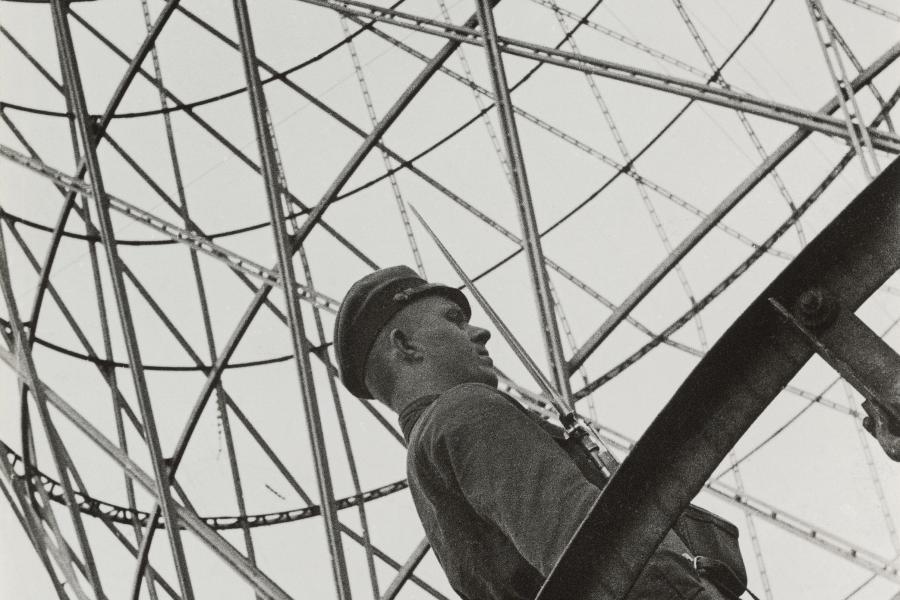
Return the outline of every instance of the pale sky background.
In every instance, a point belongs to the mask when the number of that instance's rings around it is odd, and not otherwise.
[[[900,515],[900,472],[853,417],[862,399],[816,358],[793,381],[795,388],[825,398],[794,419],[809,401],[789,390],[781,394],[734,448],[739,459],[784,426],[783,430],[739,466],[746,494],[897,566],[900,541],[891,529]],[[710,346],[769,282],[868,182],[855,159],[804,216],[755,264],[671,339],[694,353],[663,343],[600,388],[580,409],[616,431],[636,440]],[[513,95],[537,218],[544,229],[605,183],[625,161],[583,73],[545,65]],[[447,196],[461,199],[516,236],[521,235],[513,197],[486,123],[481,119],[414,164],[439,185],[403,169],[396,174],[401,201],[416,205],[470,276],[483,272],[514,250],[515,244]],[[762,161],[734,110],[696,102],[636,164],[661,230],[673,247]],[[616,305],[668,254],[635,180],[624,175],[542,241],[547,258]],[[6,115],[45,163],[71,176],[76,167],[67,119],[17,109],[65,110],[65,100],[12,43],[13,37],[57,80],[60,74],[49,5],[5,2],[0,3],[0,93]],[[900,584],[870,572],[762,519],[753,519],[763,564],[757,558],[747,520],[739,507],[703,491],[696,501],[738,524],[752,590],[764,598],[763,572],[778,599],[888,600],[900,591]],[[835,94],[805,1],[776,0],[756,31],[722,73],[733,89],[814,112]],[[573,38],[580,53],[702,83],[712,72],[673,2],[606,0]],[[268,221],[263,180],[184,112],[174,111],[172,124],[190,216],[209,235]],[[264,86],[289,187],[306,205],[317,203],[362,139],[290,88],[275,81]],[[227,370],[224,387],[316,504],[318,495],[295,365],[289,358],[269,365]],[[791,209],[771,176],[755,188],[682,263],[684,280],[697,300],[709,293],[788,217]],[[157,43],[164,84],[181,102],[196,102],[245,86],[239,54],[176,10]],[[296,598],[335,597],[321,517],[252,529],[259,567]],[[296,0],[250,1],[257,55],[277,70],[289,69],[345,38],[337,13]],[[210,360],[188,251],[182,244],[119,244],[119,254],[205,362]],[[383,180],[329,207],[324,219],[380,266],[415,264],[390,182]],[[438,72],[385,136],[385,143],[405,159],[416,155],[474,116],[480,108],[472,89]],[[211,401],[180,465],[178,479],[201,516],[238,514],[221,422]],[[33,350],[38,375],[111,439],[117,439],[109,391],[95,366],[40,344]],[[627,83],[594,79],[627,150],[633,156],[673,117],[687,99]],[[342,387],[339,392],[363,491],[404,479],[404,448]],[[478,282],[480,288],[540,365],[546,364],[526,264],[521,255]],[[366,132],[372,127],[347,45],[291,75],[291,80]],[[869,8],[844,0],[822,1],[859,63],[867,67],[898,40],[900,5],[874,0]],[[352,41],[376,116],[383,116],[424,65],[419,59],[369,32]],[[249,514],[297,509],[305,504],[231,413],[231,425]],[[50,599],[53,587],[6,501],[0,503],[0,598]],[[88,246],[82,239],[65,239],[50,279],[98,353],[103,347]],[[163,119],[154,115],[114,119],[107,133],[170,197],[178,201]],[[685,0],[683,6],[716,64],[724,60],[769,3]],[[6,213],[52,228],[61,210],[61,196],[47,180],[5,159],[0,164],[0,203]],[[171,453],[204,380],[197,370],[146,374],[164,453]],[[423,535],[407,490],[366,504],[373,542],[402,564]],[[801,204],[849,148],[845,141],[813,133],[777,170],[793,204]],[[101,114],[127,65],[80,23],[70,20],[89,111]],[[199,255],[217,349],[223,347],[253,295],[221,262]],[[127,505],[120,468],[59,415],[53,417],[92,497]],[[319,228],[305,244],[316,289],[337,300],[369,267]],[[181,219],[108,141],[97,150],[108,192],[175,224]],[[130,57],[146,33],[140,1],[73,4],[73,10]],[[552,46],[562,40],[562,28],[544,0],[505,0],[494,10],[500,34]],[[251,589],[191,534],[183,535],[197,598],[252,598]],[[130,283],[128,288],[143,360],[148,365],[191,367],[193,363]],[[196,108],[194,112],[253,161],[259,160],[246,92]],[[87,516],[87,528],[108,598],[128,597],[133,559],[101,524]],[[611,312],[582,288],[551,268],[550,274],[576,345],[581,345]],[[673,272],[636,308],[632,317],[654,332],[662,331],[691,307],[684,285]],[[325,372],[313,361],[336,497],[355,494]],[[290,356],[287,328],[263,308],[237,350],[232,363]],[[900,280],[896,275],[857,313],[893,346],[900,349]],[[623,323],[585,364],[587,380],[601,376],[651,339],[631,323]],[[4,235],[18,308],[28,319],[38,278],[5,222]],[[17,376],[4,364],[0,368],[0,439],[21,454]],[[217,243],[267,268],[277,263],[272,233],[263,228],[218,238]],[[78,353],[85,351],[49,295],[38,325],[38,338]],[[229,3],[185,0],[182,6],[236,40],[235,16]],[[445,65],[491,91],[483,49],[468,45]],[[460,283],[424,231],[412,225],[428,279]],[[157,89],[139,75],[118,110],[121,115],[160,108]],[[354,597],[373,596],[362,547],[344,537]],[[767,153],[794,132],[795,126],[751,115],[747,118]],[[497,334],[489,344],[496,363],[525,387],[538,389]],[[100,268],[116,361],[127,361],[101,247]],[[387,25],[379,30],[432,57],[445,40]],[[116,212],[112,218],[118,240],[166,240],[161,234]],[[375,150],[343,189],[353,190],[384,173],[383,159]],[[21,222],[15,227],[39,261],[44,258],[51,234]],[[163,531],[159,533],[150,558],[170,583],[177,582]],[[415,573],[450,597],[455,598],[430,552]],[[874,82],[886,100],[900,85],[900,67],[892,64]],[[438,0],[407,0],[399,9],[440,20]],[[41,428],[34,427],[39,467],[57,477]],[[472,0],[444,0],[454,23],[462,23],[474,10]],[[150,462],[133,428],[126,426],[131,457],[151,473]],[[533,62],[510,56],[505,62],[510,82],[517,82]],[[7,122],[0,122],[0,144],[27,154]],[[866,123],[879,108],[867,90],[857,96]],[[137,412],[128,370],[116,369],[117,381]],[[560,8],[582,16],[594,2],[560,1]],[[359,514],[353,507],[340,512],[342,521],[359,532]],[[396,571],[376,560],[382,593]],[[308,336],[317,342],[312,309],[303,303]],[[64,533],[73,531],[66,510],[53,506]],[[237,529],[223,536],[243,552],[243,537]],[[429,597],[409,583],[400,598]],[[84,234],[83,224],[73,214],[66,231]],[[334,315],[323,312],[326,339],[330,341]],[[138,508],[151,509],[149,495],[138,494]],[[164,3],[147,0],[154,20]],[[283,293],[276,289],[269,299],[283,308]],[[499,133],[497,114],[490,110],[491,128]],[[478,307],[472,321],[489,324]],[[882,169],[893,158],[878,152]],[[735,488],[733,472],[720,481]],[[851,79],[858,72],[843,55]]]

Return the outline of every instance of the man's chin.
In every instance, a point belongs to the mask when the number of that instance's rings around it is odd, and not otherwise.
[[[478,382],[488,385],[492,387],[498,387],[498,377],[496,373],[493,369],[483,371],[483,378]]]

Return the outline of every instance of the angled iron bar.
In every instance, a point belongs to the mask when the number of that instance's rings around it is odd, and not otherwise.
[[[11,333],[14,340],[14,353],[4,351],[10,358],[10,363],[18,374],[22,383],[30,388],[45,432],[53,461],[58,471],[69,514],[83,555],[88,566],[86,576],[93,589],[98,600],[104,596],[82,519],[77,510],[73,492],[60,441],[54,431],[47,406],[45,395],[33,384],[38,380],[35,365],[27,344],[27,338],[24,326],[20,318],[11,282],[3,233],[0,225],[0,287],[9,315]],[[57,562],[72,586],[83,595],[67,560],[57,558]],[[52,528],[58,540],[64,539],[53,521]]]
[[[847,74],[832,32],[831,22],[819,0],[807,0],[807,6],[819,44],[821,49],[843,114],[848,135],[866,176],[871,180],[881,170],[867,129],[864,124],[855,95],[848,87]]]
[[[122,276],[109,209],[109,201],[105,193],[102,175],[94,144],[95,135],[88,114],[74,47],[67,18],[68,6],[63,4],[63,0],[52,0],[52,8],[54,28],[64,60],[62,66],[63,80],[72,100],[84,152],[84,162],[91,179],[91,185],[115,299],[131,369],[132,377],[141,414],[163,514],[167,523],[175,523],[171,497],[168,488],[167,475],[149,393],[143,371],[139,348],[127,294]],[[180,533],[177,527],[172,527],[167,532],[182,594],[185,600],[192,600],[193,593]]]
[[[104,352],[105,360],[112,361],[113,354],[106,301],[96,245],[100,238],[99,234],[91,219],[90,204],[86,195],[82,194],[80,209],[77,201],[74,206],[85,227],[86,232],[90,234],[87,243]],[[109,388],[116,431],[119,447],[128,454],[128,442],[122,417],[122,411],[128,412],[134,422],[138,421],[129,405],[121,394],[115,369],[98,365],[101,374]],[[76,161],[80,161],[80,155],[77,130],[75,121],[72,95],[63,91],[68,111],[74,117],[69,120],[71,141]],[[133,482],[123,474],[126,496],[129,506],[136,507]],[[148,588],[151,600],[157,600],[156,589],[148,575]],[[141,532],[139,525],[134,521],[132,528],[136,540],[141,541]],[[58,295],[54,295],[54,299],[59,303]],[[86,491],[83,485],[79,482],[81,489]],[[36,328],[31,331],[36,337]],[[64,61],[60,57],[60,65]],[[61,186],[55,185],[61,191]],[[63,196],[68,196],[64,191]]]
[[[57,81],[47,70],[41,62],[39,61],[13,36],[4,27],[0,26],[0,34],[7,38],[19,52],[59,93],[64,94],[62,84]]]
[[[394,600],[415,569],[430,549],[430,545],[427,538],[423,538],[412,552],[407,560],[399,570],[394,579],[379,600]]]
[[[263,594],[275,600],[292,600],[290,596],[262,572],[251,564],[237,550],[205,523],[193,512],[173,501],[174,512],[178,520],[173,524],[181,523],[257,590]],[[51,388],[37,378],[33,383],[43,396],[71,423],[83,433],[109,457],[121,466],[126,473],[158,502],[156,483],[154,479],[121,450],[99,430]],[[17,362],[13,353],[0,348],[0,361],[4,362],[21,377],[26,377],[26,371]]]
[[[807,129],[800,129],[788,138],[712,211],[707,218],[682,240],[672,253],[653,270],[632,292],[591,336],[588,340],[569,360],[567,368],[570,373],[579,367],[588,357],[638,304],[700,240],[772,170],[812,133]],[[852,81],[852,89],[857,90],[868,83],[900,55],[900,44],[895,44]],[[837,98],[833,98],[823,106],[820,112],[829,114],[838,108],[839,102]]]
[[[254,125],[262,168],[262,172],[278,257],[279,273],[284,283],[286,309],[293,353],[298,373],[302,399],[310,440],[337,597],[341,600],[350,600],[351,594],[342,541],[337,525],[338,519],[324,435],[309,355],[309,350],[302,313],[296,291],[292,256],[305,237],[300,231],[293,236],[295,244],[289,242],[286,228],[280,181],[272,140],[266,114],[268,110],[255,59],[256,55],[248,6],[245,0],[234,0],[233,5],[241,47],[242,60],[251,104]],[[312,229],[305,224],[318,222],[327,205],[319,204],[308,216],[304,226],[307,233]]]
[[[649,188],[661,196],[688,211],[702,218],[707,216],[705,212],[656,183],[637,173],[632,166],[620,163],[579,139],[518,106],[513,105],[515,113],[569,144],[602,161],[608,165]],[[441,71],[485,97],[494,100],[492,93],[473,81],[471,77],[461,75],[446,67],[442,67]],[[427,61],[425,55],[387,33],[375,28],[373,33],[416,58]],[[415,156],[411,160],[402,160],[402,166],[392,171],[405,168],[417,175],[431,185],[435,185],[423,174],[419,173],[413,163],[437,146],[433,144],[428,150]],[[753,240],[724,223],[718,223],[717,227],[729,235],[750,246],[755,246]],[[769,252],[782,258],[791,259],[793,255],[771,248]],[[481,108],[477,116],[486,116],[490,106]],[[374,179],[356,189],[358,190],[381,179]],[[354,22],[364,25],[364,20],[353,17]],[[511,92],[515,90],[523,80],[510,87]],[[467,210],[484,220],[479,214],[460,204]],[[472,124],[474,118],[468,121],[465,125]],[[490,220],[486,222],[496,229]],[[612,305],[607,299],[604,304]]]
[[[847,139],[847,133],[841,120],[821,115],[799,108],[697,82],[660,74],[647,70],[580,55],[516,39],[500,37],[498,41],[502,52],[549,64],[590,73],[750,113],[821,132],[831,136]],[[472,45],[483,45],[484,41],[480,33],[470,27],[453,25],[392,9],[384,8],[353,0],[298,0],[305,3],[332,9],[341,14],[350,15],[386,22],[401,27]],[[900,153],[900,137],[873,129],[870,133],[876,148],[893,153]]]
[[[118,83],[114,93],[100,118],[92,122],[91,128],[94,133],[86,144],[96,145],[105,130],[139,69],[140,65],[155,42],[180,0],[169,0],[161,11],[151,31],[144,39],[138,51],[133,57],[124,57],[128,65],[125,73]],[[44,289],[57,252],[59,240],[54,238],[47,252],[31,311],[32,336],[35,332],[43,297]],[[76,194],[74,190],[67,195],[63,210],[59,217],[57,225],[61,236]],[[78,162],[76,179],[82,178],[87,171],[86,157],[82,157]],[[56,82],[48,73],[49,81]]]
[[[478,0],[476,4],[478,9],[478,17],[484,37],[487,59],[496,98],[507,156],[512,170],[515,197],[532,284],[536,300],[544,347],[555,389],[562,397],[565,404],[571,409],[571,389],[564,356],[547,272],[524,160],[504,66],[497,39],[497,34],[492,8],[485,0]]]
[[[317,204],[309,214],[291,241],[293,248],[299,247],[326,210],[334,201],[344,186],[366,157],[417,94],[459,46],[461,42],[456,40],[449,40],[435,55],[422,71],[414,79],[366,137],[361,145],[346,164]],[[477,15],[473,14],[465,22],[464,27],[472,27],[477,21]],[[493,7],[500,0],[485,0]]]
[[[668,336],[673,334],[689,320],[694,310],[701,310],[726,289],[764,253],[765,249],[775,243],[790,227],[798,219],[815,203],[846,167],[856,154],[852,147],[836,164],[792,215],[784,222],[767,238],[765,242],[699,301],[697,307],[691,309],[677,319],[656,338],[637,351],[584,388],[575,393],[576,400],[587,395],[628,368]],[[884,114],[900,101],[900,86],[888,100],[884,109],[872,122],[872,126],[877,126],[882,122]],[[820,395],[810,398],[810,394],[787,385],[787,389],[793,393],[839,410],[832,402],[824,400]]]
[[[146,577],[154,582],[161,587],[172,600],[181,600],[181,596],[177,592],[154,568],[148,566]],[[101,518],[100,520],[120,543],[126,548],[131,555],[137,557],[138,549],[131,541],[112,524],[105,519]],[[154,597],[156,591],[152,591],[150,597]],[[138,537],[138,544],[142,540]],[[147,589],[154,590],[152,586]],[[130,524],[135,523],[132,520]]]
[[[689,202],[681,198],[657,183],[636,172],[634,168],[615,160],[579,139],[518,106],[513,105],[513,109],[515,113],[569,144],[602,161],[616,170],[621,170],[629,177],[657,193],[661,196],[698,217],[705,218],[707,214]],[[496,224],[466,203],[462,203],[436,184],[425,173],[420,173],[412,163],[423,155],[421,153],[409,161],[398,156],[396,159],[412,172],[459,204],[466,210],[470,212],[497,230]],[[480,94],[493,101],[494,97],[492,93],[476,83],[468,76],[464,76],[446,67],[442,67],[441,71]],[[423,61],[428,61],[426,56],[398,39],[376,28],[373,33],[411,55]],[[752,239],[724,223],[718,223],[717,228],[751,247],[755,245]],[[771,248],[770,253],[782,258],[791,259],[793,255]],[[566,277],[559,269],[548,262],[548,266]],[[352,18],[356,23],[364,24],[364,19]],[[485,115],[490,106],[482,108],[479,112]],[[511,92],[520,84],[521,80],[510,88]],[[603,303],[610,307],[612,303],[604,299]]]
[[[335,412],[337,418],[354,491],[357,495],[361,493],[361,488],[357,466],[338,390],[336,374],[329,369],[327,378]],[[365,552],[374,599],[380,595],[377,575],[372,547],[367,515],[364,502],[360,502],[358,508],[361,528],[364,541],[363,545]],[[317,308],[313,306],[313,312],[318,344],[327,358],[327,352],[326,335],[320,312]],[[304,279],[311,290],[315,289],[311,271],[304,248],[300,247],[298,253],[304,273]]]
[[[68,595],[53,567],[46,544],[41,538],[43,534],[36,528],[34,523],[33,508],[24,500],[25,496],[20,494],[9,473],[9,465],[3,459],[0,463],[0,471],[10,483],[6,483],[0,478],[0,487],[10,507],[28,538],[46,571],[57,594],[61,600],[68,600]],[[13,498],[14,493],[20,506],[18,506]],[[7,489],[8,485],[12,490]]]
[[[412,572],[409,577],[409,580],[416,584],[423,590],[438,600],[449,600],[447,597]],[[373,549],[378,558],[394,569],[399,571],[402,567],[402,564],[374,546]],[[344,532],[347,536],[361,544],[363,538],[351,530],[345,528]]]
[[[730,89],[734,89],[725,79],[694,23],[684,6],[681,0],[674,0],[675,7],[689,31],[707,64],[718,75],[713,79],[722,86]],[[761,159],[765,159],[767,154],[754,128],[747,117],[743,112],[738,111],[736,114],[744,129]],[[792,212],[797,209],[790,194],[778,171],[773,169],[771,177],[777,188]],[[795,227],[801,247],[806,245],[806,238],[801,222],[797,221]],[[884,107],[884,103],[874,86],[870,84],[869,88],[872,88]],[[859,71],[863,66],[859,65]]]
[[[268,285],[283,286],[280,276],[274,269],[266,268],[247,258],[212,241],[200,232],[183,228],[135,206],[127,201],[106,192],[106,198],[111,209],[155,230],[173,240],[203,253],[224,263],[231,269],[249,275],[262,281]],[[95,193],[90,184],[65,174],[37,158],[30,157],[0,143],[0,156],[12,161],[52,181],[63,188],[94,198]],[[307,289],[302,286],[297,289],[303,300],[317,304],[325,310],[332,313],[336,312],[340,302],[321,293],[310,295]]]
[[[832,20],[828,19],[829,27],[830,32],[834,39],[846,55],[857,72],[862,71],[863,67],[853,51]],[[886,103],[878,88],[874,83],[870,83],[867,87],[872,94],[879,106],[882,112],[887,113],[886,107]],[[897,133],[890,115],[887,115],[884,120],[885,124],[890,132]]]
[[[80,560],[69,542],[63,535],[52,509],[47,491],[38,485],[36,496],[40,498],[39,504],[34,495],[28,495],[33,504],[35,514],[46,523],[53,535],[45,538],[52,549],[52,538],[56,538],[56,548],[60,558],[66,558],[84,578],[89,579],[90,574],[85,561]],[[109,600],[105,593],[101,590],[94,593],[97,600]]]
[[[883,9],[863,0],[845,0],[845,1],[858,6],[881,16],[900,23],[900,15],[891,12]]]
[[[106,301],[96,245],[99,241],[92,235],[87,242],[96,301],[102,337],[104,356],[107,361],[113,361],[113,354]],[[115,369],[108,366],[97,365],[109,389],[118,445],[124,452],[128,454],[128,440],[125,430],[122,413],[127,411],[133,416],[133,411],[121,394]],[[90,217],[90,205],[87,196],[82,195],[82,208],[79,214],[84,222],[86,231],[93,233],[97,231]],[[136,501],[133,482],[123,474],[126,497],[130,507],[136,507]],[[155,587],[148,573],[147,580],[151,600],[158,600]],[[135,538],[139,542],[141,538],[141,531],[138,523],[132,522],[132,528]],[[78,143],[73,131],[73,145],[77,151]],[[59,301],[58,296],[54,294],[54,300]]]
[[[479,115],[482,120],[492,145],[508,181],[512,181],[511,169],[505,156],[498,136],[489,112],[489,108],[486,108],[480,94],[473,88],[473,97],[479,110]],[[400,48],[420,58],[424,56],[405,44],[399,41],[393,42],[393,38],[374,26],[374,22],[370,22],[372,26],[372,32]],[[474,84],[474,77],[469,63],[465,53],[464,48],[460,47],[457,52],[458,59],[463,71],[463,78]],[[452,21],[449,11],[444,0],[437,0],[444,22],[451,23]],[[453,73],[446,66],[440,70],[444,73]],[[359,24],[365,22],[361,19],[356,18],[352,19]],[[511,93],[521,81],[510,88]]]
[[[248,158],[239,148],[229,141],[217,130],[191,110],[168,89],[164,88],[165,96],[172,101],[178,109],[184,109],[184,113],[253,170],[260,174],[260,167]],[[126,62],[130,60],[129,56],[114,44],[88,22],[76,13],[72,12],[70,14],[74,19],[114,53]],[[363,262],[374,269],[379,268],[373,261],[351,243],[352,242],[338,232],[330,225],[323,221],[322,228]],[[294,195],[290,194],[291,201],[305,212],[311,210]],[[156,79],[141,68],[138,73],[153,85],[158,85]],[[179,10],[185,11],[178,5]]]
[[[225,391],[221,381],[216,389],[216,394],[218,413],[225,439],[229,463],[238,510],[242,523],[242,530],[246,552],[251,564],[256,565],[256,557],[252,536],[245,518],[247,513],[239,467],[237,460],[237,453],[232,434],[230,420],[223,398]],[[164,112],[163,117],[167,141],[179,202],[180,213],[183,217],[183,225],[185,229],[199,229],[193,223],[190,216],[169,112]],[[214,361],[217,354],[214,334],[210,317],[208,300],[196,250],[191,247],[189,254],[205,332],[210,361]],[[156,47],[151,52],[155,76],[158,82],[157,88],[161,107],[165,110],[168,106],[165,93],[161,68]],[[150,28],[151,22],[147,0],[141,0],[146,28]]]
[[[122,404],[123,408],[131,423],[139,435],[143,437],[143,428],[137,417],[126,402],[118,389],[108,378],[108,372],[100,365],[98,356],[87,339],[84,332],[77,323],[52,283],[48,282],[48,290],[67,323],[84,348],[87,355],[99,369],[101,375]],[[33,253],[17,230],[11,224],[9,228],[23,253],[37,274],[41,272],[41,267]]]
[[[411,227],[406,206],[396,175],[393,171],[391,161],[384,149],[380,149],[382,160],[390,185],[404,230],[418,271],[421,277],[427,279],[422,259],[414,233]],[[347,44],[356,76],[372,128],[377,125],[378,120],[365,75],[354,43],[351,39]],[[344,34],[349,37],[350,31],[347,18],[341,16],[340,23]]]
[[[585,73],[584,77],[595,100],[625,164],[634,164],[634,161],[625,143],[610,109],[606,102],[594,76]],[[642,176],[638,176],[636,169],[632,168],[630,172],[635,183],[643,204],[666,253],[670,253],[672,248],[669,236],[650,197]],[[696,297],[689,281],[681,265],[676,265],[675,272],[687,300],[692,304],[696,304]],[[694,318],[698,336],[701,346],[706,345],[706,335],[701,314],[697,313]],[[572,51],[577,54],[582,54],[576,40],[572,39],[567,42]],[[565,22],[562,16],[558,11],[554,11],[557,21],[561,28],[565,31]],[[550,0],[551,8],[558,9],[555,0]],[[577,346],[573,344],[572,352],[577,351]],[[583,376],[585,383],[588,377]]]
[[[599,24],[592,20],[585,20],[584,25],[589,28],[639,50],[655,58],[668,63],[703,79],[709,79],[711,75],[685,62],[646,45],[638,40],[630,38],[616,31]],[[573,21],[579,22],[583,21],[583,16],[561,7],[554,0],[530,0],[533,2],[551,9],[555,14],[564,16]]]
[[[76,334],[88,350],[92,351],[65,306],[58,297],[49,282],[49,273],[54,260],[59,241],[70,211],[73,207],[79,214],[90,231],[95,231],[89,220],[86,203],[82,210],[74,203],[74,195],[66,193],[57,185],[66,198],[63,210],[58,219],[43,270],[37,266],[17,232],[13,231],[18,241],[38,271],[41,283],[33,305],[29,345],[33,344],[37,333],[37,324],[45,286],[50,286],[51,292]],[[144,54],[161,29],[177,2],[163,10],[155,28],[150,31],[142,49],[129,64],[129,68],[112,98],[103,119],[101,127],[105,127],[123,96],[133,76],[133,68],[140,63]],[[123,448],[127,448],[121,421],[121,408],[123,407],[139,433],[143,436],[143,429],[120,392],[116,383],[114,371],[101,368],[101,373],[110,388],[115,406],[115,419],[120,442]],[[91,261],[101,314],[101,320],[107,357],[111,355],[104,304],[99,280],[95,248],[92,241],[89,246]],[[46,70],[39,66],[38,70],[54,87],[63,92],[69,114],[72,113],[72,99]],[[32,155],[36,157],[36,153],[4,114],[3,118]],[[3,32],[30,61],[36,62],[24,48],[10,34]],[[76,159],[79,154],[74,123],[70,120],[70,127]],[[134,504],[131,482],[127,477],[125,481],[130,505]],[[156,598],[155,590],[150,586],[151,600]],[[85,163],[79,159],[80,169],[83,173]],[[139,538],[139,530],[135,525],[135,535]],[[58,51],[63,52],[58,43]],[[61,64],[64,57],[60,54]]]
[[[896,583],[900,583],[900,569],[889,559],[857,546],[842,538],[807,522],[761,500],[740,492],[736,489],[716,480],[711,480],[705,484],[704,489],[723,499],[739,506],[747,513],[764,520],[802,539],[861,567],[866,570]]]

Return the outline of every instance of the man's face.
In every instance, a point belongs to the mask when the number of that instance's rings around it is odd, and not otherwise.
[[[416,301],[404,310],[414,326],[406,333],[410,343],[416,344],[422,353],[427,366],[454,384],[478,382],[493,386],[497,386],[497,377],[492,367],[493,363],[485,346],[491,334],[486,330],[469,324],[464,311],[455,303],[441,296],[427,296]]]

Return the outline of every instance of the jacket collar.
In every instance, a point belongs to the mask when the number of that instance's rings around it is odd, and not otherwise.
[[[439,396],[439,394],[432,394],[417,398],[405,406],[399,413],[399,420],[400,426],[407,444],[408,445],[411,433],[416,423],[422,414]]]

